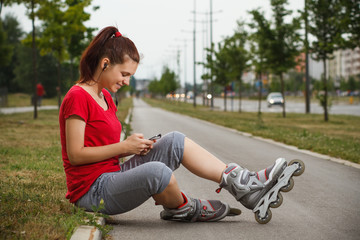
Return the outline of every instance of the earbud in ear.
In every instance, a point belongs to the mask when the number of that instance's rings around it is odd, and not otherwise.
[[[103,69],[102,68],[103,72],[108,66],[107,62],[106,64],[105,62]]]

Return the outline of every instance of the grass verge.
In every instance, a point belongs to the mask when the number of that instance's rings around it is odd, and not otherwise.
[[[84,223],[84,217],[88,216],[82,211],[75,208],[65,199],[66,183],[62,162],[57,110],[45,111],[34,121],[32,112],[7,115],[0,115],[0,233],[1,239],[65,239],[70,237],[75,227]],[[120,120],[124,121],[129,109],[132,105],[132,99],[128,98],[121,101],[117,114]]]
[[[243,112],[244,113],[212,111],[208,107],[198,106],[195,109],[190,103],[172,102],[153,99],[143,99],[153,106],[160,107],[167,110],[187,115],[230,128],[249,133],[266,138],[272,139],[276,141],[295,146],[301,149],[306,149],[311,151],[354,162],[359,164],[360,148],[360,117],[344,115],[330,115],[330,122],[324,122],[322,114],[305,114],[287,113],[287,117],[283,118],[281,113],[262,113],[261,118],[259,118],[257,113]]]
[[[8,95],[8,106],[6,107],[23,107],[32,106],[31,97],[31,95],[22,93],[14,93]],[[44,97],[42,100],[42,106],[51,105],[58,105],[58,101],[57,97],[49,98]]]

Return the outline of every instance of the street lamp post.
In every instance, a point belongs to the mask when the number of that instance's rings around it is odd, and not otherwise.
[[[310,88],[309,69],[309,57],[308,50],[309,46],[308,41],[308,24],[307,5],[307,0],[305,0],[305,23],[305,90],[306,112],[307,114],[310,113]]]
[[[213,53],[213,24],[212,26],[213,20],[213,16],[212,18],[213,13],[213,9],[212,0],[210,0],[210,34],[210,45],[211,53],[210,51],[211,57],[211,61],[213,57],[212,55]],[[213,80],[213,75],[212,68],[210,68],[210,85],[211,99],[211,109],[214,109],[214,97]]]
[[[194,21],[193,38],[193,61],[194,59],[193,74],[194,79],[193,86],[193,106],[196,107],[196,73],[196,0],[194,0]]]

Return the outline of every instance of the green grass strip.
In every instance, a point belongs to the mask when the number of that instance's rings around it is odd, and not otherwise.
[[[283,118],[281,113],[262,113],[260,119],[257,113],[245,112],[240,113],[234,112],[213,111],[207,107],[198,105],[195,109],[191,103],[187,103],[153,99],[146,98],[145,101],[155,107],[159,107],[166,110],[186,115],[240,131],[250,133],[256,136],[267,138],[303,149],[358,163],[360,154],[360,117],[344,115],[330,115],[330,122],[324,122],[322,114],[307,114],[287,113],[287,117]]]
[[[0,232],[1,239],[63,239],[70,238],[73,231],[77,226],[83,224],[85,217],[89,218],[84,211],[77,209],[65,199],[66,190],[66,178],[63,168],[58,119],[58,110],[39,111],[38,119],[34,120],[32,112],[7,115],[0,115]],[[123,122],[132,104],[132,98],[121,100],[117,113],[119,120]]]

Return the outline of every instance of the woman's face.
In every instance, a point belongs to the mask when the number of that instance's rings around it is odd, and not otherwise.
[[[138,66],[138,63],[127,57],[123,64],[119,64],[111,65],[104,70],[101,77],[101,82],[100,82],[103,88],[106,88],[112,92],[117,92],[121,87],[125,85],[128,86],[130,82],[130,77],[135,74],[136,71]]]

